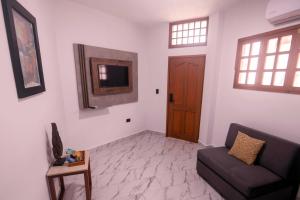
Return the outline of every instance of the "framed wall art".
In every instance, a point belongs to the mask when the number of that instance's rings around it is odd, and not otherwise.
[[[45,86],[43,74],[41,57],[40,52],[36,21],[35,17],[28,11],[19,3],[15,0],[2,0],[2,4],[9,46],[14,75],[16,84],[17,92],[19,98],[24,98],[45,91]]]

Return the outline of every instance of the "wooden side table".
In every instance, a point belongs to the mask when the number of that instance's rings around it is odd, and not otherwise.
[[[50,197],[51,195],[51,200],[57,200],[54,182],[54,178],[59,178],[61,190],[58,200],[62,200],[63,198],[64,193],[65,189],[63,176],[67,176],[80,174],[84,174],[85,187],[86,193],[86,200],[91,200],[92,187],[92,183],[90,165],[90,156],[88,151],[85,151],[85,164],[83,165],[75,166],[71,167],[65,166],[54,166],[50,167],[47,173],[47,179],[49,187]]]

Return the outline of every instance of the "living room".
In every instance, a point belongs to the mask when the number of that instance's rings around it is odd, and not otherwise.
[[[241,196],[231,196],[227,193],[231,189],[221,187],[203,174],[196,171],[198,149],[202,150],[224,146],[229,135],[228,130],[232,123],[240,124],[252,130],[243,129],[246,134],[257,139],[264,140],[264,146],[253,166],[257,164],[273,139],[251,133],[253,128],[284,140],[274,142],[279,145],[270,161],[280,157],[276,164],[272,163],[269,169],[283,179],[283,174],[275,169],[277,164],[290,162],[278,155],[290,147],[296,147],[288,155],[298,151],[300,142],[299,127],[299,84],[296,80],[297,71],[300,67],[299,40],[299,14],[300,6],[298,0],[226,0],[145,1],[89,0],[2,0],[0,26],[1,60],[0,77],[2,95],[0,121],[2,161],[0,187],[0,199],[15,200],[23,199],[38,200],[51,199],[51,188],[46,177],[47,172],[53,163],[49,155],[54,148],[48,146],[49,141],[48,137],[53,131],[50,124],[55,122],[62,142],[64,152],[67,148],[90,151],[91,161],[91,190],[89,198],[85,188],[85,182],[81,175],[66,177],[64,199],[156,199],[213,199],[295,199],[295,184],[299,185],[300,178],[293,180],[292,189],[283,191],[280,185],[249,197],[235,185],[229,186]],[[87,81],[80,70],[84,66],[89,71],[90,60],[86,59],[86,64],[80,60],[80,45],[84,47],[83,58],[94,51],[98,58],[104,53],[118,59],[130,57],[133,72],[127,81],[131,83],[127,93],[96,95],[91,81],[92,73],[86,73]],[[37,90],[30,90],[31,85],[22,86],[21,56],[15,50],[21,49],[19,43],[15,37],[17,30],[9,17],[16,11],[29,14],[37,21],[30,21],[33,27],[28,29],[36,34],[35,45],[39,78]],[[189,123],[180,118],[176,119],[170,118],[171,112],[177,112],[172,105],[178,101],[177,86],[172,88],[172,65],[185,62],[181,58],[200,66],[198,73],[189,73],[190,78],[183,81],[197,85],[196,90],[194,85],[186,88],[192,95],[181,95],[182,99],[197,96],[195,118],[191,117],[191,121],[195,122],[192,128],[196,134],[182,137],[180,130]],[[241,70],[239,56],[243,59],[250,59],[267,55],[265,53],[249,55],[256,41],[263,37],[281,38],[293,34],[293,39],[287,38],[289,57],[287,66],[264,72],[264,65],[259,61],[254,70]],[[282,85],[276,83],[276,77],[271,78],[275,85],[256,88],[259,78],[263,80],[264,73],[271,72],[284,72],[289,74]],[[193,23],[193,41],[189,44],[188,37],[185,45],[178,35],[187,23]],[[254,72],[258,73],[255,85],[250,78],[244,80],[239,75],[245,73],[249,76]],[[282,54],[279,40],[275,53],[269,54],[277,59]],[[275,8],[283,22],[273,16],[267,16],[267,12]],[[114,169],[106,171],[106,161],[114,163]],[[243,56],[245,44],[250,44],[248,56]],[[153,172],[157,162],[166,168]],[[124,173],[118,177],[118,164],[124,167]],[[266,50],[269,46],[263,41],[259,49]],[[170,170],[172,162],[178,164],[175,171]],[[200,29],[199,40],[196,40],[196,29]],[[56,193],[60,192],[55,178]],[[127,174],[129,181],[123,183]],[[291,162],[300,161],[293,157]],[[131,154],[138,159],[130,159]],[[131,161],[122,160],[123,156]],[[269,89],[276,86],[280,89]],[[265,196],[273,192],[273,196]]]

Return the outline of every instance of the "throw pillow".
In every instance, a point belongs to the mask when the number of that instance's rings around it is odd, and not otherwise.
[[[238,132],[238,134],[235,140],[234,144],[228,153],[228,154],[233,156],[239,159],[249,165],[252,165],[255,161],[257,157],[258,154],[262,148],[265,142],[265,141],[260,140],[249,136],[248,135],[241,132]]]

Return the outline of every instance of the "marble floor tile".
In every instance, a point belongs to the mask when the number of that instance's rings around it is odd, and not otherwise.
[[[199,176],[196,171],[196,160],[197,150],[203,148],[201,145],[171,138],[167,138],[162,134],[150,131],[146,131],[141,133],[107,144],[91,150],[91,164],[93,188],[92,189],[92,200],[223,200],[223,198]],[[66,189],[65,200],[85,200],[85,192],[83,176],[77,175],[65,178]]]

